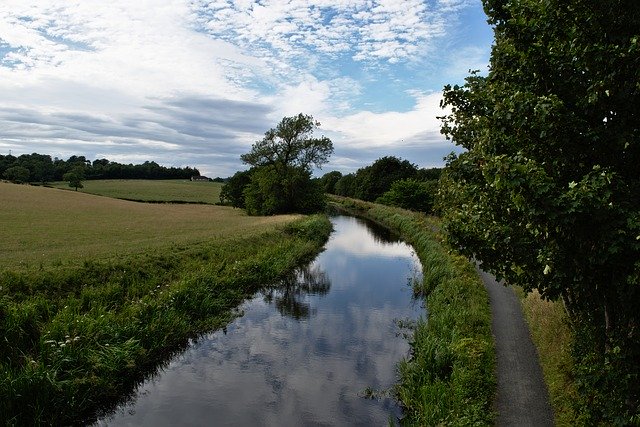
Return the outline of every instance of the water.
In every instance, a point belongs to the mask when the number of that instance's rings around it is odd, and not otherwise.
[[[134,400],[118,409],[115,415],[98,423],[119,426],[146,426],[203,425],[219,426],[384,425],[402,415],[400,409],[385,392],[396,382],[396,363],[408,354],[409,347],[398,321],[416,319],[422,310],[419,303],[412,299],[411,283],[420,273],[420,263],[411,248],[384,231],[351,217],[340,216],[332,218],[335,230],[322,253],[308,266],[284,282],[280,289],[267,289],[242,305],[243,314],[225,329],[202,337],[158,374],[141,385]],[[376,390],[377,399],[365,398],[369,390]]]

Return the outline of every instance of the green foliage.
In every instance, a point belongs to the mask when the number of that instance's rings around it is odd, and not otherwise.
[[[30,174],[29,170],[24,167],[20,166],[13,166],[6,169],[4,173],[4,178],[15,183],[24,183],[29,182]]]
[[[341,172],[337,171],[334,171],[324,174],[320,180],[320,182],[323,187],[325,193],[336,194],[336,184],[343,176]]]
[[[431,181],[423,182],[412,179],[395,181],[391,186],[390,190],[384,193],[376,202],[391,206],[427,213],[432,213],[434,201],[437,189],[437,181]]]
[[[581,394],[577,410],[588,424],[628,423],[640,417],[640,338],[638,334],[640,291],[640,177],[637,170],[640,163],[640,3],[628,0],[605,3],[590,1],[513,1],[485,0],[485,9],[495,30],[496,42],[491,55],[491,70],[487,78],[472,74],[463,87],[445,87],[444,104],[452,107],[452,114],[444,118],[443,133],[468,151],[450,158],[441,183],[441,198],[450,243],[482,262],[483,268],[527,290],[538,289],[544,298],[563,298],[577,328],[575,375]]]
[[[355,183],[356,179],[354,174],[346,174],[341,177],[335,184],[335,194],[339,196],[349,197],[353,197],[355,193]]]
[[[253,145],[251,151],[241,156],[242,162],[256,167],[274,165],[281,165],[287,168],[292,167],[298,167],[309,171],[312,166],[320,167],[327,162],[333,151],[333,144],[328,137],[313,138],[313,132],[320,126],[319,122],[314,121],[313,116],[300,114],[293,117],[284,117],[275,129],[271,129],[266,132],[264,138]]]
[[[62,181],[64,174],[79,166],[84,167],[87,179],[188,179],[192,176],[201,175],[197,169],[188,167],[180,168],[159,166],[156,162],[146,161],[142,164],[135,165],[131,164],[122,164],[104,159],[97,159],[92,162],[83,156],[71,156],[67,161],[56,158],[52,160],[51,156],[35,153],[30,154],[24,154],[17,157],[11,155],[5,156],[0,154],[0,177],[9,167],[20,166],[29,170],[29,177],[27,181],[44,183],[52,181]]]
[[[244,187],[244,204],[249,215],[270,215],[294,212],[307,213],[320,211],[324,206],[323,189],[319,183],[311,180],[311,166],[319,167],[326,163],[333,152],[333,144],[327,137],[313,138],[313,132],[320,124],[314,121],[312,116],[300,114],[293,117],[284,117],[275,129],[268,130],[262,140],[255,143],[250,152],[241,156],[242,161],[253,166],[249,184]],[[240,185],[235,185],[234,189],[240,188]]]
[[[69,187],[75,188],[76,192],[79,188],[83,188],[82,181],[85,179],[84,168],[83,166],[75,166],[72,170],[68,172],[63,176],[63,180],[68,182]]]
[[[429,182],[438,180],[442,169],[435,168],[427,169],[419,169],[408,161],[392,156],[386,156],[377,160],[372,164],[358,170],[353,174],[349,174],[339,177],[334,184],[333,181],[338,175],[331,175],[326,179],[330,179],[333,185],[333,192],[327,191],[332,194],[347,197],[351,197],[367,201],[375,201],[391,190],[393,184],[398,181],[412,180],[416,182]],[[397,205],[395,201],[399,193],[395,192],[382,199],[386,203]],[[424,186],[430,192],[435,184],[431,183]],[[431,211],[425,204],[417,210]],[[416,187],[413,191],[421,191]],[[407,203],[406,208],[412,208]]]
[[[390,189],[393,182],[403,179],[407,179],[415,177],[418,168],[407,160],[403,160],[393,156],[386,156],[377,160],[371,165],[357,171],[355,179],[356,180],[354,197],[366,201],[373,201]]]
[[[230,205],[237,208],[245,208],[245,198],[244,191],[251,181],[251,176],[253,172],[253,168],[249,170],[236,172],[227,182],[222,188],[220,194],[220,202],[224,205]]]
[[[324,243],[331,230],[330,221],[324,216],[305,217],[283,229],[249,235],[239,234],[234,237],[175,248],[162,254],[140,254],[119,260],[87,262],[74,268],[19,271],[4,271],[0,278],[0,375],[0,425],[77,425],[90,423],[99,411],[108,409],[129,394],[136,384],[199,334],[225,325],[233,316],[233,309],[259,287],[285,277],[294,267],[314,256]]]
[[[496,385],[495,374],[495,351],[491,328],[491,313],[487,294],[473,266],[462,256],[449,253],[440,241],[438,221],[421,214],[355,200],[334,197],[330,199],[351,213],[369,218],[397,232],[415,249],[423,267],[423,282],[413,284],[416,295],[425,296],[428,309],[428,318],[419,321],[415,327],[411,341],[411,357],[399,364],[400,380],[395,389],[395,394],[404,408],[405,417],[401,421],[403,425],[492,425],[494,416],[492,406]]]
[[[245,207],[249,215],[271,215],[288,212],[311,213],[321,211],[325,204],[324,193],[320,183],[311,179],[310,172],[299,167],[291,167],[282,175],[281,169],[273,165],[257,168],[251,176],[251,181],[244,191]]]

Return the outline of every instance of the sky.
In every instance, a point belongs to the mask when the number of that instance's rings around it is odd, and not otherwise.
[[[386,155],[404,158],[421,167],[441,167],[445,155],[458,149],[440,134],[439,105],[444,84],[462,84],[469,69],[487,71],[493,35],[479,0],[65,0],[1,0],[0,11],[0,155],[38,153],[65,159],[80,154],[91,160],[102,158],[123,163],[154,161],[164,166],[197,167],[203,175],[225,177],[245,168],[239,157],[284,117],[305,113],[322,123],[314,135],[330,137],[336,151],[317,176],[335,169],[348,174]]]

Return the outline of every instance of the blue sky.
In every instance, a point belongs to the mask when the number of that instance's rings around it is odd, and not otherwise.
[[[284,117],[300,113],[311,114],[322,123],[318,132],[334,140],[335,154],[319,174],[332,170],[351,172],[387,154],[405,158],[422,167],[443,166],[442,157],[456,148],[439,134],[439,103],[443,85],[461,83],[470,68],[486,71],[493,37],[479,0],[278,0],[109,0],[2,0],[0,10],[0,153],[16,155],[35,152],[65,158],[75,154],[129,163],[151,160],[167,166],[195,166],[209,176],[228,176],[245,167],[238,158]]]

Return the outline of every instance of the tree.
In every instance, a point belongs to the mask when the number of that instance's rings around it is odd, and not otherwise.
[[[230,205],[239,208],[245,208],[245,199],[244,190],[250,183],[253,170],[249,170],[238,172],[228,179],[227,183],[222,188],[220,194],[220,202],[224,205]]]
[[[353,196],[360,199],[368,201],[373,201],[390,189],[393,182],[403,179],[414,178],[417,172],[417,167],[408,161],[392,156],[385,156],[375,161],[372,165],[359,169],[356,173],[356,181],[354,185],[355,194]]]
[[[452,107],[452,114],[443,118],[443,133],[468,151],[450,157],[442,179],[441,201],[450,243],[481,262],[483,268],[529,291],[536,288],[545,298],[562,298],[576,325],[576,377],[583,397],[580,411],[590,418],[587,423],[626,423],[638,418],[640,341],[640,197],[640,36],[640,2],[623,0],[603,3],[590,0],[510,1],[484,0],[485,9],[496,36],[487,78],[472,74],[463,87],[445,87],[443,104]]]
[[[341,172],[337,171],[331,171],[322,176],[321,180],[321,184],[325,192],[331,194],[335,194],[335,190],[336,184],[343,176]]]
[[[313,138],[313,132],[320,124],[313,120],[312,116],[300,114],[293,117],[284,117],[275,129],[268,130],[262,140],[255,143],[250,152],[241,156],[242,161],[254,167],[255,171],[251,177],[251,182],[245,191],[245,203],[249,214],[266,215],[293,212],[308,212],[320,209],[322,202],[322,190],[319,183],[311,180],[311,170],[313,166],[320,167],[327,162],[333,151],[333,144],[328,137]]]
[[[64,174],[63,180],[68,182],[69,187],[75,188],[75,192],[79,188],[83,188],[82,182],[85,178],[84,173],[84,166],[76,166],[70,171]]]
[[[392,184],[390,190],[386,192],[375,201],[378,203],[426,213],[432,213],[437,185],[437,181],[430,181],[424,182],[413,179],[397,180]]]
[[[15,183],[24,183],[29,182],[30,175],[30,171],[26,168],[21,166],[13,166],[6,169],[3,175],[6,179]]]
[[[349,197],[353,197],[355,193],[355,187],[356,179],[354,174],[346,174],[341,177],[336,183],[334,188],[335,190],[335,194],[341,196]]]
[[[268,130],[262,140],[255,143],[250,152],[240,156],[243,162],[255,167],[274,165],[278,168],[298,167],[310,171],[312,166],[320,167],[327,162],[333,151],[333,144],[328,137],[313,138],[313,131],[320,126],[319,122],[314,121],[313,116],[300,114],[293,117],[284,117],[275,129]]]

